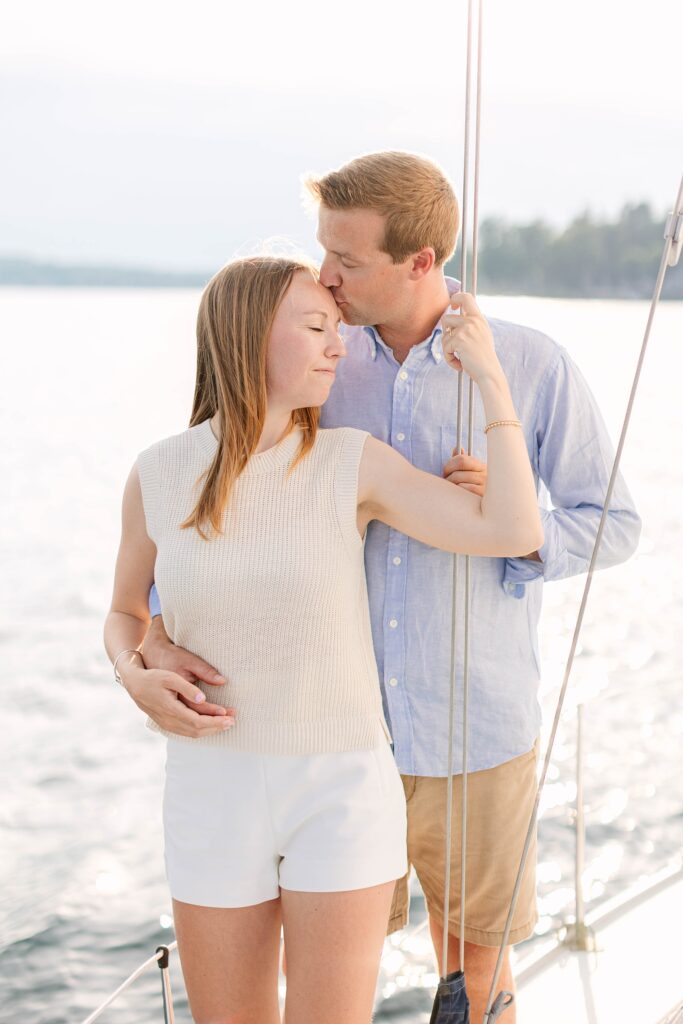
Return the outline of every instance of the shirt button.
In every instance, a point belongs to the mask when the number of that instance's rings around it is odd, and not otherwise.
[[[397,620],[392,618],[389,622],[389,626],[392,628],[396,628],[398,624]]]
[[[402,560],[400,556],[395,556],[393,559],[393,564],[396,566],[400,565]]]
[[[397,678],[393,677],[389,679],[389,685],[393,687],[395,687],[398,683],[398,682]]]
[[[436,354],[435,357],[435,359],[437,363],[441,361],[442,357],[440,354]]]
[[[398,441],[402,441],[405,440],[405,434],[401,432],[396,435]]]
[[[404,371],[400,371],[399,376],[400,379],[404,381],[408,379],[408,374],[407,372],[403,370]]]

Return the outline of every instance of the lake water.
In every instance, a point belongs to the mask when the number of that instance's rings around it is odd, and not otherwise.
[[[160,812],[164,743],[144,728],[141,714],[114,681],[100,641],[117,547],[122,486],[137,453],[154,440],[186,428],[194,380],[194,327],[197,291],[0,290],[0,464],[6,497],[0,509],[2,710],[0,842],[0,1021],[27,1024],[77,1024],[162,942],[172,940],[171,908],[163,874]],[[659,308],[622,466],[645,522],[640,550],[630,563],[595,577],[570,702],[586,699],[588,850],[584,883],[589,903],[610,897],[678,858],[683,844],[683,792],[681,788],[683,579],[683,475],[682,460],[683,303],[668,303]],[[647,303],[499,298],[481,298],[483,312],[540,328],[567,346],[596,392],[613,437],[617,437],[647,315]],[[540,937],[572,913],[575,716],[570,705],[564,717],[542,806],[539,853]],[[430,1004],[431,963],[424,929],[403,937],[401,946],[386,945],[378,1019],[416,1023]],[[547,723],[551,716],[580,598],[582,579],[546,586],[542,636],[544,675],[541,694]],[[162,1020],[157,970],[143,977],[103,1020],[149,1024]],[[190,1020],[175,967],[178,1024]],[[424,914],[416,889],[412,930]]]

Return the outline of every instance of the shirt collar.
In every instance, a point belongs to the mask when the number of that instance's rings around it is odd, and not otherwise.
[[[438,363],[443,359],[442,336],[442,330],[440,320],[430,335],[412,348],[418,349],[423,346],[428,348],[433,361]],[[364,326],[362,329],[368,340],[370,354],[372,359],[376,361],[378,346],[381,346],[386,353],[390,355],[390,349],[383,341],[374,326]],[[449,294],[453,294],[459,290],[459,282],[452,278],[446,277],[445,279]]]

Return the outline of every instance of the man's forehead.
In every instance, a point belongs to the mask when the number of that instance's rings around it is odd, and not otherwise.
[[[372,253],[378,250],[384,234],[384,218],[375,211],[362,209],[342,210],[330,210],[321,206],[319,209],[317,239],[326,250],[335,252],[339,255],[359,255]]]

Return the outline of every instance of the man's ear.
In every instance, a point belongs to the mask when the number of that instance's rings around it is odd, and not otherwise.
[[[418,279],[425,276],[432,270],[435,265],[435,251],[430,247],[425,247],[417,253],[410,257],[410,275],[411,279]]]

